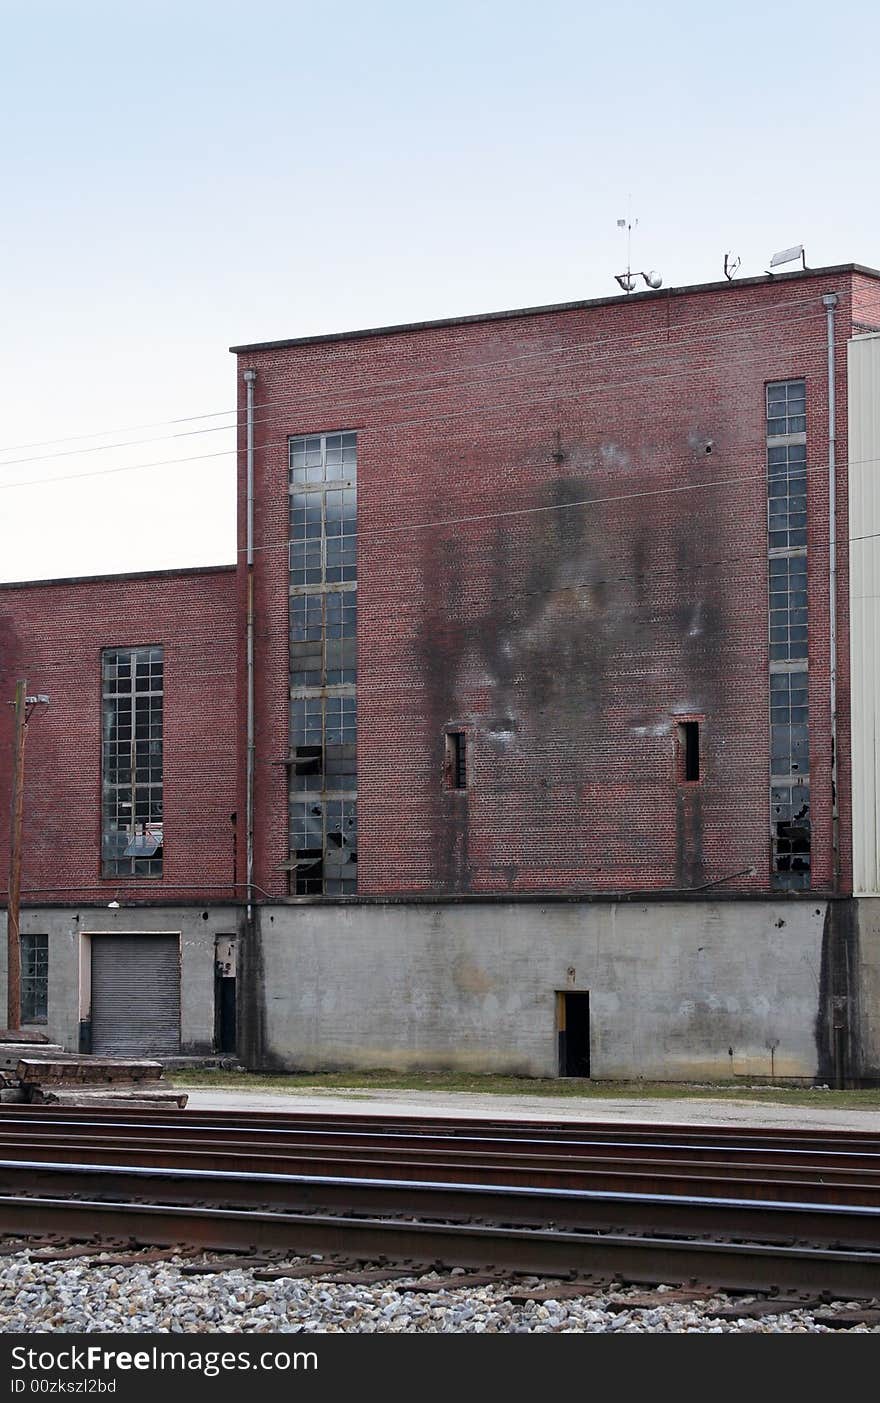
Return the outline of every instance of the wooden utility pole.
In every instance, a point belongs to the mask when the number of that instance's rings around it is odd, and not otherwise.
[[[13,1032],[21,1028],[21,1004],[20,907],[25,744],[27,721],[27,680],[21,679],[16,683],[15,702],[15,728],[13,750],[12,792],[10,836],[10,855],[7,914],[7,1029]]]

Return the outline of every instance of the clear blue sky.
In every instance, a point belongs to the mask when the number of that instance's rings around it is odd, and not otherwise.
[[[34,480],[230,449],[229,432],[70,455],[76,441],[22,451],[12,446],[228,409],[234,402],[234,363],[229,344],[609,294],[626,257],[616,222],[632,199],[635,265],[661,269],[666,286],[718,278],[726,249],[740,254],[743,274],[761,273],[772,251],[803,240],[810,265],[848,261],[880,264],[878,45],[880,8],[867,0],[815,3],[584,3],[304,4],[271,0],[148,0],[0,0],[0,276],[3,328],[0,375],[0,578],[8,580],[230,561],[234,556],[232,456],[47,484]],[[12,459],[52,453],[68,455],[17,464]]]

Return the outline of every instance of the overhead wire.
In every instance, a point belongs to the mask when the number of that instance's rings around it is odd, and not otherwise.
[[[583,399],[672,379],[681,379],[680,367],[623,381],[619,380],[565,391],[557,390],[527,399],[508,399],[494,404],[477,404],[431,416],[385,423],[380,428],[384,436],[415,427],[441,423],[478,414],[491,414],[544,404],[554,404]],[[237,449],[231,448],[209,453],[123,465],[105,469],[87,469],[81,472],[0,483],[0,490],[6,490],[163,467],[235,456]],[[758,364],[780,354],[779,348],[764,349],[758,356],[737,358],[737,366]],[[276,447],[287,447],[292,435],[286,434],[283,438],[256,444],[258,453]],[[723,368],[711,363],[688,367],[687,374],[692,375]],[[483,437],[509,432],[507,427],[494,431],[481,425]]]
[[[257,402],[259,410],[280,405],[337,398],[341,394],[367,395],[376,403],[375,390],[413,383],[438,375],[449,376],[500,366],[546,359],[588,348],[590,353],[580,360],[594,363],[619,361],[637,355],[648,355],[672,346],[686,350],[686,342],[669,340],[671,331],[681,330],[693,339],[727,340],[755,330],[756,326],[743,327],[742,318],[747,315],[808,306],[812,310],[798,317],[787,317],[782,324],[777,317],[767,321],[776,330],[795,321],[808,320],[821,313],[812,297],[731,312],[704,319],[697,318],[630,333],[572,342],[556,347],[545,347],[513,356],[481,362],[477,365],[451,366],[441,370],[425,370],[415,375],[370,382],[341,391],[338,386],[326,391],[299,392],[295,397],[284,396]],[[229,431],[241,426],[235,423],[155,437],[67,450],[61,453],[39,455],[0,463],[0,467],[122,448],[200,434]],[[244,412],[239,406],[230,409],[116,430],[98,430],[91,433],[2,448],[0,454],[16,451],[20,448],[39,447],[155,427],[164,427]],[[695,338],[691,336],[693,328],[718,321],[735,322],[731,329]],[[625,350],[620,342],[637,339],[643,343],[646,335],[656,337],[656,344]],[[451,387],[443,385],[407,392],[411,395],[442,392]],[[481,376],[470,382],[475,384],[493,378]],[[600,349],[606,345],[613,349],[605,355]]]

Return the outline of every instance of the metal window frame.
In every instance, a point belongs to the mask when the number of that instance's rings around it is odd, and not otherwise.
[[[20,1015],[22,1026],[36,1026],[48,1023],[48,991],[49,953],[48,932],[23,932],[19,935],[21,956]],[[38,1000],[46,1012],[39,1014],[34,1011],[38,1005],[37,988],[42,987],[42,998]],[[30,968],[28,950],[33,963]],[[30,1007],[25,1003],[30,997]],[[40,946],[35,942],[44,942]]]
[[[164,870],[164,735],[165,645],[154,643],[134,646],[118,646],[101,649],[102,740],[101,749],[101,878],[108,880],[161,880]],[[154,854],[108,857],[107,848],[112,833],[128,832],[129,846],[140,836],[146,836],[149,828],[162,834],[161,857]],[[159,779],[138,778],[139,771],[153,772],[153,764],[138,766],[138,743],[152,745],[157,742],[163,747],[158,767]],[[138,661],[145,661],[150,669],[147,676],[152,685],[152,665],[157,662],[161,668],[161,686],[138,687]],[[120,679],[109,676],[109,667],[118,665],[119,658],[127,658],[129,665],[129,684],[125,690],[107,685]],[[126,740],[110,740],[112,707],[117,731],[129,731],[124,778],[119,779],[120,767],[111,761],[125,755]],[[147,703],[149,735],[138,737],[138,701]],[[161,720],[155,724],[151,699],[161,701]],[[138,808],[143,796],[147,801],[147,819],[138,820]],[[122,809],[129,808],[127,828],[121,825]],[[130,800],[125,804],[119,796],[130,792]],[[159,735],[151,735],[157,723]]]
[[[809,690],[809,597],[807,417],[807,389],[804,375],[765,383],[765,430],[767,485],[767,541],[768,547],[767,594],[768,662],[769,813],[769,843],[771,883],[775,889],[807,890],[811,883],[812,852],[797,855],[804,864],[803,868],[780,868],[779,862],[795,855],[781,852],[779,825],[788,821],[780,816],[781,809],[795,810],[795,794],[799,791],[807,816],[801,827],[810,835],[810,808],[809,703],[802,708],[804,715],[795,721],[792,716],[790,679],[784,689],[774,688],[772,678],[783,676],[805,680],[800,690]],[[793,473],[787,452],[784,475],[770,459],[773,449],[804,447],[804,465]],[[802,562],[806,599],[803,606],[792,604],[792,561]],[[773,533],[782,534],[775,526],[771,532],[771,513],[777,503],[785,503],[785,544],[773,540]],[[804,526],[791,527],[790,500],[795,495],[805,497]],[[774,404],[784,401],[786,414],[770,416],[771,394],[775,390]],[[771,485],[784,479],[786,487],[785,495],[771,495]],[[791,479],[803,476],[803,492],[791,493]],[[786,756],[776,748],[787,731],[790,740]],[[772,561],[788,561],[784,574],[773,570]],[[773,596],[785,595],[785,607],[773,606]],[[786,432],[769,432],[781,420]],[[792,530],[803,533],[803,540],[792,541]],[[804,621],[794,621],[793,614],[803,609]],[[777,699],[783,692],[787,700],[783,709]],[[787,759],[787,769],[780,772],[780,759]],[[793,638],[795,630],[804,632],[804,638]],[[789,411],[792,402],[798,407],[796,414]],[[778,715],[785,708],[787,721]],[[803,426],[791,428],[799,420]],[[783,803],[783,792],[790,797]],[[784,579],[784,589],[777,588]]]
[[[356,878],[332,876],[335,867],[356,871],[357,794],[356,781],[357,709],[357,470],[358,436],[356,430],[338,430],[327,433],[292,435],[288,440],[289,552],[289,730],[288,819],[290,860],[282,865],[288,872],[293,895],[318,897],[356,894]],[[321,533],[295,540],[294,499],[319,502]],[[334,845],[327,835],[337,831],[330,820],[331,806],[342,804],[355,839],[347,863],[334,861],[345,844]],[[294,845],[308,833],[298,834],[294,823],[301,810],[320,820],[321,856],[316,858],[317,848],[298,848]],[[312,600],[320,600],[320,636],[295,640],[295,612],[312,607]],[[328,634],[330,600],[338,597],[341,616],[354,609],[353,629]],[[313,713],[312,726],[299,733],[294,728],[294,709],[298,702]],[[353,642],[354,666],[328,667],[333,651],[338,661],[345,661],[348,649],[332,645]],[[328,507],[336,508],[331,493],[351,494],[339,517],[328,515]],[[348,542],[350,559],[329,559],[333,542]],[[310,565],[294,558],[308,540],[317,547]],[[334,726],[335,712],[345,710],[348,702],[355,713],[348,725]],[[296,668],[296,649],[306,643],[301,655],[313,663],[320,657],[320,667]],[[328,464],[328,451],[350,451],[349,463]],[[299,470],[313,474],[312,481],[295,480],[295,472]],[[310,879],[308,873],[320,860],[319,876]],[[348,769],[351,748],[355,751],[354,770]],[[353,774],[356,787],[341,787]],[[329,467],[339,467],[338,476],[328,476]],[[304,630],[314,634],[318,631],[314,622]],[[305,462],[309,451],[313,461],[306,469]],[[342,530],[327,531],[338,521]],[[298,672],[309,678],[293,681]]]

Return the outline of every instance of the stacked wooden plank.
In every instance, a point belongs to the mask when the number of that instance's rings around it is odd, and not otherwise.
[[[118,1058],[68,1053],[58,1045],[22,1043],[18,1045],[5,1041],[0,1043],[0,1101],[15,1101],[42,1104],[91,1105],[118,1103],[152,1105],[163,1102],[170,1108],[184,1108],[188,1096],[162,1085],[164,1071],[161,1063],[152,1059]]]

